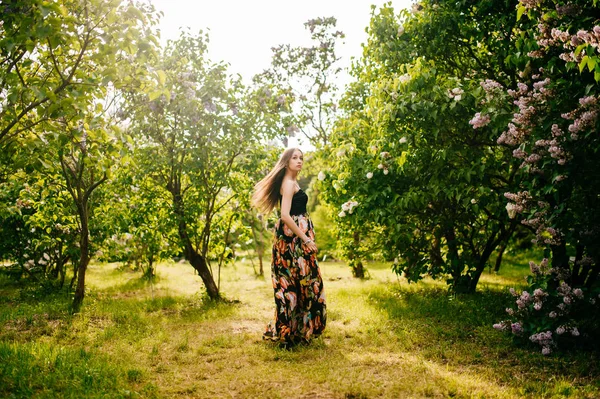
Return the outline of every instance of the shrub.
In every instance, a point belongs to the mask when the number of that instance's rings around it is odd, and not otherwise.
[[[523,343],[527,341],[541,346],[543,355],[549,355],[555,348],[577,345],[596,345],[600,336],[600,290],[589,290],[585,288],[574,288],[567,283],[569,277],[562,269],[548,268],[548,259],[544,258],[539,265],[530,261],[531,275],[527,277],[528,288],[519,294],[514,288],[510,289],[511,294],[516,298],[514,307],[510,307],[505,310],[511,318],[494,324],[494,328],[512,334],[516,340]]]

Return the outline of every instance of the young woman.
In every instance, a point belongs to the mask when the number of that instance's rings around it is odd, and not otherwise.
[[[275,321],[267,326],[263,339],[270,339],[289,347],[301,342],[308,343],[310,339],[321,334],[326,324],[326,306],[322,280],[316,257],[317,247],[314,241],[315,237],[313,226],[306,209],[308,197],[298,184],[297,179],[303,163],[303,154],[298,148],[290,148],[284,151],[274,168],[256,185],[252,201],[254,206],[264,214],[269,214],[279,203],[280,207],[280,219],[276,222],[271,267],[275,301]]]

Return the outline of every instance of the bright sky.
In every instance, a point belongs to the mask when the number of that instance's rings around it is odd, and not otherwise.
[[[270,48],[281,44],[308,45],[310,36],[309,32],[304,26],[305,22],[313,18],[334,16],[337,20],[337,29],[343,31],[347,37],[337,51],[343,66],[349,66],[351,57],[360,57],[362,52],[361,43],[366,42],[367,36],[364,29],[369,25],[372,4],[379,7],[389,1],[383,0],[305,0],[299,1],[269,0],[151,0],[157,9],[164,12],[160,25],[162,42],[179,37],[179,27],[190,27],[192,32],[208,29],[210,39],[209,54],[213,61],[225,61],[231,64],[230,72],[241,74],[248,83],[253,75],[261,72],[269,66],[272,53]],[[391,3],[396,11],[410,6],[412,0],[392,0]],[[345,75],[339,85],[344,85],[348,79]]]

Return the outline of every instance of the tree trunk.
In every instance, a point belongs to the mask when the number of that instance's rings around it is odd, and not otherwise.
[[[448,249],[447,258],[450,264],[451,275],[453,279],[452,288],[455,291],[464,291],[465,287],[463,285],[462,276],[463,264],[459,254],[457,245],[455,232],[453,226],[451,226],[446,230],[444,235],[446,239]]]
[[[587,272],[590,270],[581,270],[580,262],[583,257],[585,247],[579,243],[576,247],[576,253],[575,260],[572,271],[570,285],[573,286],[582,286],[587,276]]]
[[[495,263],[494,272],[498,273],[502,262],[503,254],[505,252],[507,245],[507,241],[504,241],[500,246],[499,250],[498,251],[498,255]]]
[[[220,299],[220,295],[219,290],[209,269],[205,257],[197,253],[194,249],[189,241],[185,245],[185,254],[186,258],[192,266],[198,273],[202,280],[207,290],[207,293],[211,299],[216,300]]]
[[[590,270],[590,272],[585,284],[585,286],[589,289],[591,289],[593,285],[594,285],[600,273],[600,267],[599,260],[598,258],[594,258],[594,268]]]
[[[552,254],[552,267],[558,269],[569,269],[569,263],[568,265],[569,260],[566,249],[566,243],[561,244],[556,246],[551,246]]]
[[[174,212],[177,216],[179,220],[178,225],[178,234],[184,246],[184,254],[185,258],[198,273],[202,280],[206,288],[208,296],[214,300],[220,299],[219,289],[215,283],[213,276],[207,264],[206,257],[198,253],[194,248],[187,232],[187,225],[185,221],[185,216],[183,200],[178,187],[169,187],[172,194],[174,203]]]
[[[500,247],[495,269],[497,271],[500,266],[502,256],[505,249],[510,238],[514,232],[517,226],[516,221],[512,221],[508,229],[502,227],[500,230],[500,236],[496,237],[499,231],[494,231],[492,235],[488,239],[485,247],[481,255],[475,272],[469,281],[468,292],[472,293],[476,291],[476,287],[488,261],[495,249],[500,245]]]
[[[259,263],[259,271],[258,275],[262,276],[264,275],[263,262],[263,258],[264,250],[262,242],[259,237],[260,237],[256,230],[256,226],[252,222],[251,227],[253,236],[255,244],[255,249],[258,257]]]
[[[364,278],[365,274],[364,267],[362,261],[358,258],[358,254],[353,249],[351,262],[352,266],[352,272],[354,277],[360,278]],[[354,249],[359,248],[360,242],[360,233],[357,229],[353,234],[353,241]]]
[[[471,277],[469,281],[468,290],[469,293],[475,293],[477,285],[479,280],[492,253],[495,248],[495,244],[490,242],[488,246],[484,251],[481,256],[477,267],[475,273]],[[493,237],[491,239],[493,242]]]
[[[39,282],[39,279],[28,269],[25,266],[21,265],[21,270],[30,277],[36,282]]]
[[[352,270],[353,276],[359,278],[363,278],[365,277],[365,273],[364,268],[362,261],[358,260],[357,262],[353,264]]]
[[[77,279],[78,271],[79,270],[77,266],[75,265],[73,265],[73,276],[70,282],[70,284],[69,289],[72,290],[75,283]]]
[[[60,278],[60,287],[61,289],[65,286],[64,285],[66,274],[66,262],[68,261],[68,257],[62,258],[61,256],[61,266],[59,270]]]
[[[441,252],[440,241],[440,237],[435,230],[433,233],[433,239],[430,251],[429,252],[431,262],[433,266],[438,267],[442,267],[444,261]]]
[[[77,273],[77,284],[72,307],[73,309],[73,314],[79,312],[85,295],[85,275],[90,258],[89,257],[89,231],[88,220],[87,203],[78,205],[81,222],[80,253],[80,261]]]
[[[584,286],[591,289],[595,282],[599,274],[600,270],[600,266],[598,258],[592,258],[592,262],[587,262],[581,267],[581,271],[578,275],[578,281],[573,281],[572,286]],[[578,249],[578,255],[577,255],[574,269],[573,276],[577,275],[575,271],[577,266],[579,262],[583,257],[584,248],[582,246],[580,254]]]
[[[260,276],[264,276],[263,256],[263,255],[262,251],[261,253],[258,254],[259,266],[259,274]]]
[[[61,265],[60,266],[60,261],[58,258],[57,261],[55,265],[49,270],[48,274],[49,278],[55,280],[58,278]]]
[[[155,274],[155,272],[153,264],[154,256],[151,254],[148,259],[148,267],[146,271],[146,274],[148,278],[153,278]]]
[[[556,246],[551,246],[552,258],[552,267],[556,270],[566,270],[570,272],[569,264],[568,262],[569,260],[566,249],[566,243],[561,244]],[[558,282],[554,279],[551,279],[548,283],[550,289],[554,289],[558,286]]]

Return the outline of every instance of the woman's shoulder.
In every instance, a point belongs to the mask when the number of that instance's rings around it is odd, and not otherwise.
[[[279,193],[281,197],[285,191],[293,195],[297,193],[300,189],[300,188],[296,182],[292,180],[284,180],[282,183]]]

